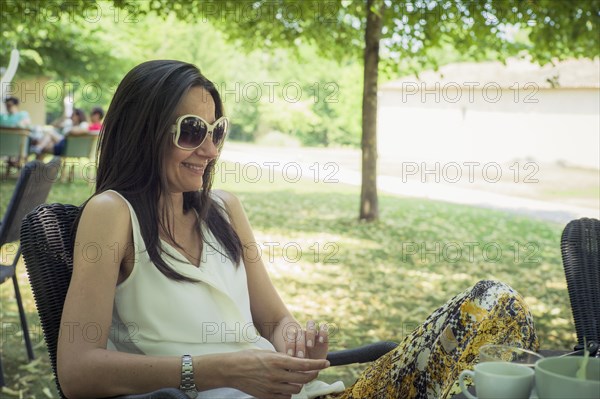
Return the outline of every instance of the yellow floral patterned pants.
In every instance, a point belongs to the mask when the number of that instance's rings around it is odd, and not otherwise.
[[[446,398],[457,391],[456,381],[461,371],[472,367],[477,363],[479,348],[485,344],[509,344],[537,351],[539,345],[532,317],[522,297],[508,285],[494,281],[481,281],[472,288],[456,296],[431,314],[424,323],[404,339],[396,348],[373,363],[365,370],[354,384],[341,393],[324,396],[323,399],[347,399]]]

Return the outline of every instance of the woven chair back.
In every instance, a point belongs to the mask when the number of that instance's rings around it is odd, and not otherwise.
[[[588,343],[592,341],[600,344],[600,255],[599,251],[600,243],[600,220],[588,218],[582,218],[568,223],[563,232],[561,242],[561,248],[563,263],[576,331],[578,343],[577,348],[583,348],[585,338]]]
[[[23,220],[21,231],[21,245],[30,282],[48,350],[53,373],[57,377],[57,347],[63,306],[72,274],[73,262],[74,224],[80,212],[80,208],[72,205],[52,204],[39,206]],[[64,398],[57,378],[55,379],[59,393]]]

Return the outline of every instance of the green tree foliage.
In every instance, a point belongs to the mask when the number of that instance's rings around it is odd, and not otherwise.
[[[382,61],[389,65],[395,65],[398,72],[412,67],[416,73],[420,68],[438,64],[436,49],[451,46],[470,59],[503,58],[524,50],[542,63],[573,57],[593,57],[600,53],[598,42],[598,26],[600,11],[600,2],[593,0],[568,1],[564,0],[423,0],[406,1],[374,0],[372,8],[382,19]],[[274,50],[283,47],[298,48],[301,43],[314,42],[323,56],[342,61],[350,58],[360,59],[364,49],[364,31],[366,26],[367,4],[365,0],[323,0],[319,1],[277,0],[217,0],[182,2],[166,0],[153,0],[149,8],[160,14],[175,13],[179,18],[192,22],[200,20],[216,21],[215,27],[223,30],[227,37],[240,42],[250,49]],[[510,30],[520,30],[526,32],[527,42],[512,41]]]
[[[2,1],[1,6],[1,17],[2,33],[0,51],[1,61],[5,65],[13,47],[23,48],[20,65],[20,72],[30,76],[43,75],[50,72],[64,78],[87,76],[91,74],[103,74],[110,65],[102,64],[91,67],[93,63],[101,60],[109,55],[109,46],[101,46],[97,37],[97,27],[93,24],[85,22],[93,3],[80,1],[58,2],[36,2]]]
[[[9,0],[0,2],[1,12],[0,23],[2,27],[2,35],[0,39],[0,65],[7,67],[11,50],[16,47],[20,50],[19,77],[34,77],[43,76],[52,80],[52,86],[62,88],[54,91],[60,96],[73,92],[77,104],[87,109],[91,108],[94,104],[106,104],[110,99],[111,93],[101,89],[105,82],[117,80],[123,69],[122,59],[113,55],[113,45],[105,36],[102,24],[96,23],[102,19],[102,11],[96,3],[87,1],[15,1]],[[50,113],[61,113],[62,101],[47,101]]]
[[[108,106],[117,84],[127,70],[144,60],[171,58],[194,63],[219,86],[228,112],[233,121],[231,137],[238,140],[253,141],[273,131],[293,136],[306,145],[345,145],[358,146],[360,142],[360,113],[356,112],[360,99],[360,67],[355,61],[342,66],[336,61],[322,58],[314,46],[302,45],[297,52],[299,57],[290,56],[290,50],[278,50],[267,54],[259,49],[246,53],[240,45],[226,40],[222,32],[212,26],[219,22],[200,17],[196,23],[182,22],[173,14],[151,12],[148,2],[97,2],[58,1],[46,2],[30,1],[10,2],[2,3],[2,18],[8,28],[3,31],[0,59],[1,65],[7,66],[11,48],[16,44],[22,55],[17,77],[46,76],[52,80],[51,87],[65,86],[61,93],[75,92],[75,105],[88,110],[95,105]],[[56,97],[56,101],[47,101],[47,109],[55,117],[62,112],[62,100]]]

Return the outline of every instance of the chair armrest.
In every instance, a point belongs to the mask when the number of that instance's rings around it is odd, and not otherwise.
[[[30,130],[26,128],[18,127],[13,127],[1,126],[0,129],[0,133],[5,134],[11,134],[23,136],[29,136],[30,132]]]
[[[375,343],[366,345],[356,348],[344,350],[329,352],[326,359],[330,361],[331,366],[346,365],[354,363],[367,363],[375,360],[397,347],[397,343],[389,341],[382,341]]]
[[[67,135],[64,136],[67,137],[98,137],[99,135],[99,131],[87,131],[89,130],[82,131],[76,130],[78,131],[69,131]]]
[[[366,345],[356,348],[344,350],[329,352],[327,358],[330,362],[332,366],[346,365],[354,363],[365,363],[373,361],[397,347],[397,343],[389,341],[382,341],[375,343]],[[165,388],[150,393],[135,395],[128,395],[116,397],[113,399],[188,399],[187,395],[178,389],[172,388]]]
[[[187,395],[183,392],[178,389],[174,388],[164,388],[155,391],[143,394],[127,395],[122,396],[114,397],[114,399],[189,399]]]

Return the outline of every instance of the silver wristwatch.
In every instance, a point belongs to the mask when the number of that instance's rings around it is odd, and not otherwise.
[[[195,399],[198,394],[194,380],[193,363],[191,355],[183,355],[182,358],[181,381],[180,388],[189,398]]]

